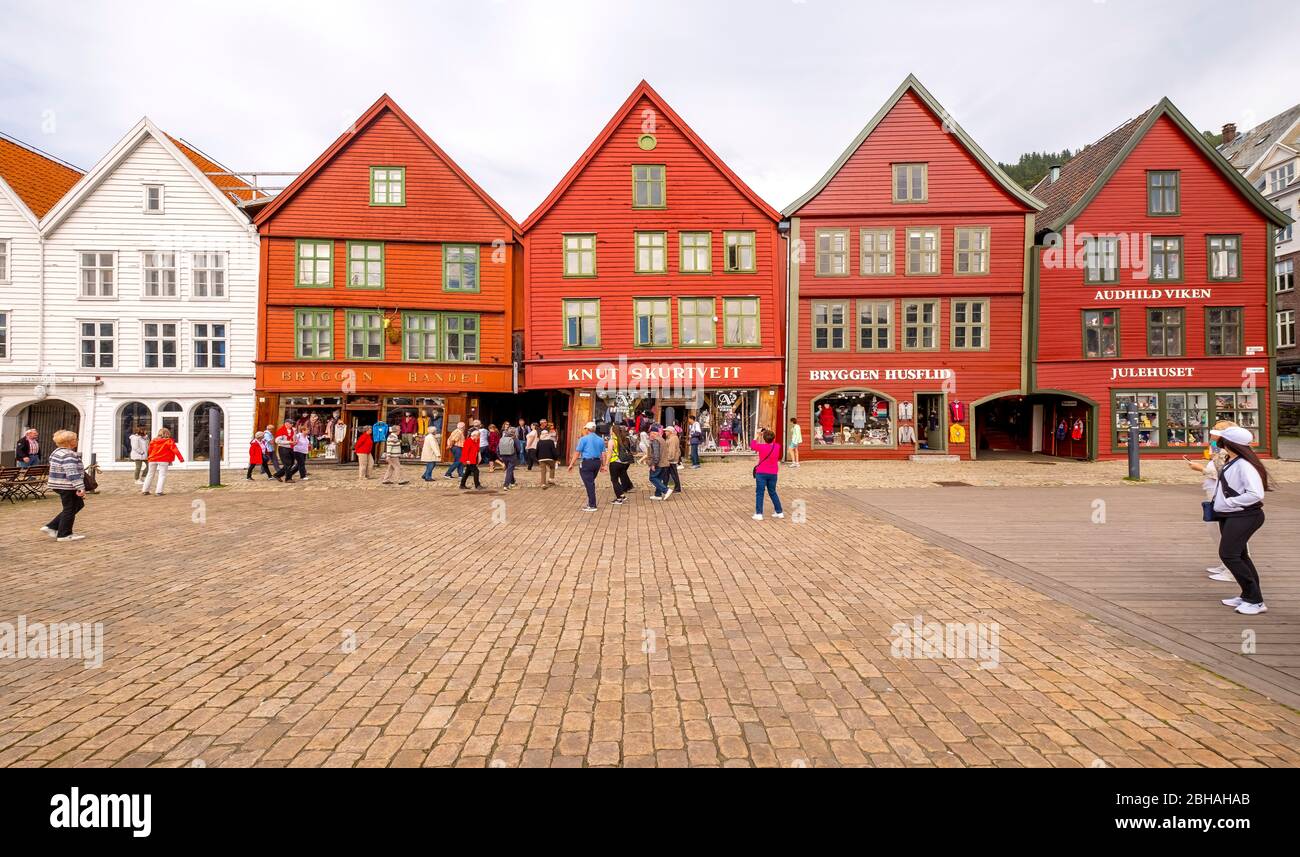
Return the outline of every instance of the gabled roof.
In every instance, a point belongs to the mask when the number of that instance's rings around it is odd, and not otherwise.
[[[906,78],[814,186],[783,210],[784,216],[791,216],[823,190],[887,115],[908,92],[915,94],[935,116],[940,117],[966,150],[970,153],[999,185],[1016,199],[1035,211],[1042,208],[1043,204],[1011,178],[954,120],[912,73]]]
[[[233,175],[213,175],[213,173],[229,173],[228,169],[219,163],[211,159],[200,151],[181,139],[168,135],[168,139],[219,189],[241,203],[249,203],[259,199],[267,198],[266,194],[258,190],[247,182]]]
[[[517,234],[521,231],[518,223],[485,191],[401,109],[386,92],[354,122],[350,128],[341,135],[302,173],[282,191],[274,196],[254,217],[254,223],[260,226],[310,181],[329,163],[358,135],[362,133],[386,110],[398,118],[435,156],[441,160],[499,217]]]
[[[1298,104],[1243,133],[1231,142],[1219,145],[1219,152],[1237,169],[1245,174],[1249,174],[1270,150],[1273,144],[1284,138],[1287,132],[1300,121],[1300,104]]]
[[[5,135],[0,135],[0,178],[38,221],[77,183],[83,171]]]
[[[689,126],[646,81],[642,80],[608,122],[587,149],[551,192],[523,223],[523,229],[527,231],[540,220],[561,197],[603,147],[642,98],[647,98],[664,117],[716,168],[748,199],[774,222],[781,220],[780,214],[748,186],[729,167]]]
[[[1269,220],[1280,226],[1290,222],[1290,218],[1274,206],[1226,160],[1167,98],[1162,98],[1159,103],[1106,136],[1062,167],[1061,174],[1055,183],[1044,180],[1034,189],[1050,203],[1039,219],[1039,228],[1058,231],[1077,217],[1100,191],[1150,130],[1163,117],[1168,117],[1225,177]],[[1067,170],[1076,173],[1067,180]]]
[[[151,137],[202,187],[216,200],[239,225],[252,232],[252,225],[247,217],[224,191],[218,187],[182,149],[147,117],[143,117],[129,132],[120,139],[98,163],[75,184],[72,188],[46,215],[40,223],[42,232],[49,233],[58,227],[77,206],[119,167],[144,139]]]

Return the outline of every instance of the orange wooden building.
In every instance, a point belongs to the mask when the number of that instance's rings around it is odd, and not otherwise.
[[[422,430],[427,421],[447,432],[462,418],[514,418],[512,394],[517,386],[513,341],[521,282],[519,226],[386,94],[254,217],[261,237],[260,309],[256,383],[258,426],[315,415],[313,423],[328,427],[328,436],[312,454],[346,461],[358,426],[384,421],[399,431],[413,418]]]

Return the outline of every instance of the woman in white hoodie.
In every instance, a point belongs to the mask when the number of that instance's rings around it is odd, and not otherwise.
[[[144,475],[148,467],[148,451],[149,441],[142,426],[136,425],[133,429],[133,433],[129,436],[130,458],[134,464],[135,473],[134,478],[137,484],[142,483]]]
[[[1266,612],[1257,570],[1250,556],[1248,548],[1249,539],[1264,525],[1263,497],[1268,488],[1268,474],[1251,445],[1253,438],[1251,431],[1236,425],[1216,432],[1220,446],[1226,451],[1226,461],[1219,471],[1213,502],[1215,517],[1221,523],[1220,558],[1241,587],[1241,595],[1221,602],[1246,616]]]

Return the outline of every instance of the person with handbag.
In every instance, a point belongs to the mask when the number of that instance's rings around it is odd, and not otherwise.
[[[1222,600],[1223,604],[1245,615],[1256,615],[1267,611],[1260,586],[1259,575],[1248,551],[1249,540],[1264,524],[1264,493],[1269,490],[1269,479],[1267,471],[1251,446],[1254,438],[1250,430],[1238,425],[1210,432],[1226,452],[1226,461],[1219,471],[1212,506],[1216,518],[1221,522],[1219,556],[1241,588],[1241,596]]]
[[[625,497],[634,487],[628,475],[628,470],[633,460],[633,445],[627,427],[621,423],[617,423],[612,426],[610,438],[608,464],[611,482],[615,495],[612,505],[624,505]]]
[[[52,440],[56,448],[48,460],[48,487],[60,497],[61,511],[47,524],[39,529],[62,542],[82,540],[86,536],[72,533],[76,516],[85,504],[84,497],[86,492],[85,469],[80,455],[76,450],[78,436],[74,432],[63,430],[54,433]]]
[[[764,492],[771,498],[774,511],[773,518],[781,519],[785,517],[776,488],[778,479],[781,449],[774,432],[766,428],[760,428],[758,432],[762,440],[756,439],[750,442],[750,449],[757,453],[758,461],[753,470],[756,488],[754,520],[760,521],[764,519]]]
[[[1212,434],[1236,425],[1236,422],[1221,420],[1214,424],[1210,439],[1210,445],[1205,451],[1204,461],[1193,461],[1184,456],[1184,460],[1191,470],[1202,476],[1202,488],[1205,494],[1205,500],[1202,505],[1205,509],[1204,519],[1210,528],[1210,532],[1217,542],[1222,528],[1220,522],[1214,516],[1212,505],[1217,486],[1218,472],[1226,462],[1226,452],[1218,446],[1218,435]],[[1227,567],[1220,562],[1218,565],[1206,567],[1210,579],[1223,582],[1231,582],[1235,579]]]

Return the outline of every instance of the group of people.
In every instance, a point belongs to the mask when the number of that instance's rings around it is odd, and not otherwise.
[[[305,424],[287,418],[279,428],[269,424],[264,430],[255,432],[249,446],[249,464],[246,471],[245,480],[252,480],[254,471],[259,468],[267,479],[290,484],[296,475],[303,481],[308,481],[307,461],[314,441],[312,435]]]
[[[519,487],[515,469],[523,465],[530,471],[537,467],[540,471],[540,487],[547,488],[554,482],[555,468],[559,457],[558,433],[545,419],[532,423],[520,419],[517,426],[506,424],[499,428],[494,424],[484,425],[478,420],[458,423],[447,439],[450,461],[443,475],[445,479],[460,478],[459,488],[468,491],[468,482],[472,479],[475,489],[481,488],[480,468],[485,466],[491,471],[504,470],[503,490],[511,490]],[[423,479],[431,482],[436,461],[427,465]]]

